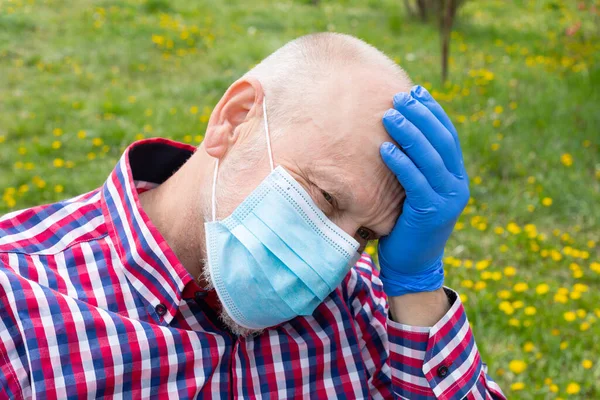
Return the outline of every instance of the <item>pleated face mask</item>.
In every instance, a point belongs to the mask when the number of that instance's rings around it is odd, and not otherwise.
[[[266,111],[266,102],[263,98],[264,122],[271,172],[251,194],[236,208],[230,216],[221,221],[216,220],[216,203],[215,198],[218,169],[218,159],[215,168],[212,192],[212,222],[205,223],[207,253],[211,279],[221,302],[232,319],[241,326],[252,329],[261,329],[277,325],[300,315],[304,316],[311,315],[315,309],[340,283],[359,257],[359,243],[327,218],[314,202],[304,188],[281,166],[274,168]]]

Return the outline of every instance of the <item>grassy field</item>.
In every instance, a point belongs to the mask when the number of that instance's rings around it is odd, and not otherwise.
[[[0,0],[0,213],[65,198],[99,187],[129,142],[145,137],[159,136],[199,144],[212,108],[229,84],[265,56],[292,38],[314,31],[332,30],[354,34],[382,49],[406,69],[414,81],[426,86],[450,113],[460,133],[472,186],[472,198],[446,251],[448,285],[461,292],[483,357],[492,375],[511,398],[527,399],[568,398],[600,398],[599,322],[600,316],[600,17],[590,7],[599,1],[549,0],[527,1],[472,1],[463,8],[453,34],[450,79],[444,86],[440,81],[439,43],[436,29],[404,15],[400,0],[323,1],[316,8],[307,1],[219,1],[115,0],[110,1]]]

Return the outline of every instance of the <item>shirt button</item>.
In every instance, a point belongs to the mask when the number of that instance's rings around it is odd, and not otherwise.
[[[444,365],[443,365],[439,367],[438,366],[437,373],[438,377],[443,378],[447,376],[449,371],[448,367]]]
[[[167,308],[164,304],[160,303],[157,306],[156,304],[155,310],[158,315],[162,317],[163,316],[167,313]]]
[[[202,302],[204,298],[208,295],[208,292],[204,291],[196,291],[194,295],[194,298],[197,303],[198,303]]]

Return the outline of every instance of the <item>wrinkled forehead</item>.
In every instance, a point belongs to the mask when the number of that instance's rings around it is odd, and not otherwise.
[[[362,209],[376,208],[382,213],[395,220],[394,215],[403,196],[403,191],[397,180],[381,159],[379,149],[382,143],[392,140],[385,130],[381,120],[385,111],[393,106],[393,95],[401,91],[409,92],[411,83],[390,79],[376,78],[371,75],[359,75],[347,84],[334,80],[323,91],[323,95],[315,100],[310,113],[304,117],[302,132],[287,136],[290,141],[288,145],[298,166],[309,171],[311,176],[327,187],[322,188],[335,192],[348,194],[353,198],[351,208]]]

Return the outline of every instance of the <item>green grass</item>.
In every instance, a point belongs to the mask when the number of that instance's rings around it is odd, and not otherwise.
[[[472,184],[472,199],[446,251],[448,284],[462,293],[480,349],[492,375],[512,399],[600,398],[599,284],[600,200],[600,16],[577,8],[579,2],[563,0],[516,1],[471,1],[463,8],[453,36],[450,81],[445,86],[440,83],[439,39],[436,29],[404,15],[400,0],[323,1],[316,8],[307,1],[174,1],[160,0],[68,1],[0,0],[0,213],[73,196],[100,186],[126,146],[139,137],[161,136],[194,143],[201,141],[209,112],[229,84],[265,56],[292,38],[314,31],[333,30],[354,34],[386,52],[404,67],[414,80],[429,88],[449,112],[459,131]],[[514,359],[527,363],[525,371],[516,373],[509,367]],[[581,29],[570,37],[565,29],[581,20]],[[535,289],[547,283],[550,292],[540,295]],[[592,368],[584,368],[582,360],[592,360]],[[553,199],[551,206],[543,206],[543,198]]]

